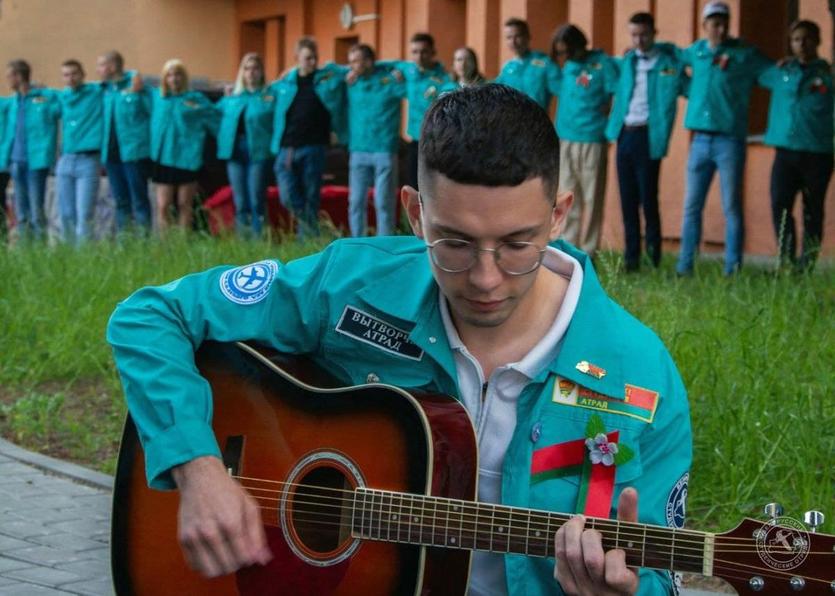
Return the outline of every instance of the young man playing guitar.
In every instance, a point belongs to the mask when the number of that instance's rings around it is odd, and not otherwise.
[[[584,527],[588,515],[681,527],[692,448],[688,402],[676,367],[658,337],[605,296],[588,256],[558,239],[573,197],[558,193],[559,143],[547,114],[525,95],[498,84],[459,90],[440,98],[427,113],[419,143],[419,193],[407,186],[400,193],[415,236],[337,240],[321,253],[284,264],[270,260],[242,267],[218,267],[163,286],[143,288],[117,307],[107,331],[143,447],[150,486],[180,489],[178,538],[189,566],[207,576],[227,574],[250,565],[267,563],[270,558],[257,502],[226,472],[211,425],[211,389],[195,368],[194,353],[203,341],[253,340],[289,354],[304,354],[348,384],[378,383],[451,394],[467,408],[479,443],[478,501],[582,514],[563,524],[555,534],[556,566],[551,559],[477,552],[473,555],[469,594],[659,594],[673,591],[668,572],[627,567],[623,549],[604,550],[599,531]]]

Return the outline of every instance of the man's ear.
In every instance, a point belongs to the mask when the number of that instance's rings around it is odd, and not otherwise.
[[[550,241],[555,241],[560,235],[564,227],[567,216],[572,206],[574,197],[572,192],[564,192],[557,195],[552,215],[551,227],[549,237]]]
[[[421,211],[418,191],[409,185],[406,185],[401,188],[400,195],[401,204],[406,213],[412,230],[416,237],[420,238],[424,238],[421,222]]]

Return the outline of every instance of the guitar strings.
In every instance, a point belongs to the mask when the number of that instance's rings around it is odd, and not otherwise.
[[[729,572],[741,573],[742,567],[755,571],[758,575],[778,580],[798,577],[808,581],[826,584],[830,580],[771,569],[765,569],[758,567],[720,558],[713,561],[713,570],[727,571],[720,576],[743,580],[747,580],[751,576],[736,576]],[[410,544],[416,544],[411,537],[411,530],[407,538],[402,537],[403,532],[401,527],[400,531],[395,531],[393,538],[390,531],[385,537],[381,535],[376,537],[368,535],[351,536],[351,541],[355,539]],[[302,522],[306,524],[333,527],[354,532],[352,525],[348,523],[325,521],[319,518],[301,518],[294,516],[294,523]],[[424,544],[424,546],[469,550],[484,550],[497,553],[513,552],[509,550],[495,550],[491,548],[478,548],[474,537],[473,547],[468,547],[464,541],[457,544]],[[546,557],[554,558],[553,542],[549,539],[544,542],[547,554],[527,553],[529,556]],[[262,507],[260,509],[278,511],[276,507]],[[381,531],[380,528],[369,528],[369,534],[376,530]],[[825,551],[807,553],[810,554],[827,554]],[[422,539],[422,532],[418,531],[418,540]],[[655,569],[667,569],[660,567],[647,567]],[[732,552],[744,552],[742,551],[728,551]],[[328,517],[339,517],[332,515]],[[482,543],[487,539],[482,539]]]
[[[602,518],[588,517],[588,521],[592,529],[598,529],[598,526],[609,526],[613,531],[617,530],[624,537],[633,536],[636,540],[651,532],[656,531],[671,532],[673,529],[634,522],[623,522],[608,520]],[[546,524],[552,521],[566,521],[575,516],[560,513],[500,506],[502,511],[497,512],[501,515],[508,515],[508,525],[512,526],[511,516],[515,513],[519,515],[529,515],[532,522]],[[431,504],[444,507],[459,506],[469,515],[479,517],[481,509],[496,506],[495,504],[474,502],[424,495],[414,495],[414,498],[425,500]],[[272,483],[289,487],[316,488],[321,492],[339,493],[349,495],[340,502],[352,505],[359,491],[355,489],[340,489],[277,481],[258,479],[236,476],[236,478]],[[702,540],[689,541],[695,544],[703,544],[705,534],[696,531],[676,529],[675,543],[689,542],[682,537],[691,536],[701,537]],[[412,495],[381,490],[367,489],[365,493],[373,499],[375,495],[399,498],[411,498]],[[250,486],[243,486],[246,488],[281,495],[284,491],[273,490]],[[390,507],[400,507],[402,512],[403,504],[402,499],[400,505],[389,503]],[[629,529],[633,529],[638,533],[630,533]],[[435,506],[434,513],[439,511]],[[453,513],[448,509],[445,513]],[[372,508],[377,504],[368,505]]]
[[[618,537],[631,538],[644,542],[644,535],[652,537],[653,528],[666,532],[671,529],[632,522],[620,522],[608,520],[601,518],[588,518],[592,529],[600,529],[607,526],[618,532]],[[353,506],[358,491],[354,489],[339,489],[327,487],[318,487],[307,485],[245,477],[236,478],[280,485],[313,488],[323,493],[342,493],[351,497],[340,501]],[[414,496],[419,499],[429,499],[430,503],[443,505],[452,503],[461,505],[465,515],[476,517],[484,515],[479,508],[484,504],[418,495]],[[705,534],[695,531],[677,529],[674,537],[670,535],[671,546],[680,547],[688,543],[704,546],[704,540]],[[532,521],[542,520],[559,521],[565,521],[571,517],[563,514],[544,512],[539,513],[535,510],[531,510]],[[372,507],[374,507],[373,499],[374,495],[402,497],[410,498],[409,494],[393,493],[369,490],[366,494],[372,497]],[[739,541],[744,544],[751,544],[751,538],[719,538],[724,542]],[[249,489],[268,493],[279,494],[283,492],[254,486],[244,486]],[[521,526],[515,526],[511,519],[513,512],[513,508],[507,508],[508,526],[521,529]],[[392,513],[394,508],[398,508],[401,514],[405,504],[401,501],[400,505],[389,503],[389,509]],[[702,540],[687,540],[687,535],[699,537]],[[423,514],[427,512],[426,508],[420,507]],[[439,513],[437,509],[428,513]],[[340,505],[331,505],[337,507]]]
[[[420,533],[431,527],[433,532],[445,530],[448,534],[450,529],[454,531],[472,533],[474,538],[477,533],[484,531],[478,522],[470,522],[463,520],[459,520],[459,528],[450,528],[448,522],[446,526],[412,521],[408,518],[426,518],[426,516],[402,515],[406,521],[385,520],[381,518],[375,521],[371,516],[368,521],[370,531],[376,530],[381,533],[384,527],[388,527],[388,534],[392,534],[392,526],[397,523],[397,528],[393,530],[397,535],[407,530],[410,536],[413,531]],[[671,554],[687,556],[687,551],[692,551],[701,556],[704,550],[704,542],[700,548],[686,547],[676,540],[675,544],[671,541],[669,545],[650,545],[649,549],[644,549],[651,557],[659,553],[666,554],[666,547],[670,548]],[[777,547],[755,548],[724,548],[715,546],[712,551],[720,553],[750,553],[764,550],[771,553],[782,554],[783,550]],[[294,499],[293,504],[311,505],[320,508],[342,509],[342,507],[317,500],[309,501]],[[510,539],[529,540],[538,538],[531,536],[526,526],[526,531],[520,535],[512,532],[495,536],[499,539],[506,537]],[[343,519],[344,514],[306,511],[302,508],[301,513],[317,515],[321,518],[332,518]],[[621,542],[620,537],[615,538],[604,536],[604,541],[613,542],[619,547]],[[311,518],[301,518],[297,509],[293,516],[293,520],[310,521]],[[262,509],[279,511],[280,508],[261,505]],[[830,554],[825,551],[811,551],[806,554]],[[264,497],[255,497],[262,500],[279,501],[279,499]],[[463,523],[473,523],[472,527],[466,529]],[[510,526],[512,530],[522,528]],[[748,544],[752,543],[751,539],[747,539]],[[643,540],[637,540],[643,544]],[[661,548],[651,548],[655,546]]]

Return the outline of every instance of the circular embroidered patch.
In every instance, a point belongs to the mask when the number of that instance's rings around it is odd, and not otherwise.
[[[679,479],[671,490],[668,497],[665,510],[666,516],[666,521],[668,526],[680,529],[684,527],[686,502],[689,477],[689,471]]]
[[[279,268],[274,261],[265,260],[225,271],[220,278],[220,288],[224,296],[232,302],[243,305],[253,304],[261,301],[267,296],[270,286]]]

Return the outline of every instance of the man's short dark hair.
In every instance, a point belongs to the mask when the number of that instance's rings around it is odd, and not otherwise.
[[[31,73],[31,68],[29,64],[25,60],[21,59],[17,59],[7,62],[7,68],[20,75],[23,80],[28,83],[30,81]]]
[[[295,48],[295,53],[297,54],[303,49],[308,49],[312,53],[318,57],[318,46],[316,41],[314,37],[310,36],[303,36],[297,40]]]
[[[112,62],[118,72],[122,72],[124,65],[124,61],[123,57],[120,52],[115,50],[111,50],[103,54],[103,58],[108,62]]]
[[[79,60],[73,59],[68,59],[63,61],[61,65],[62,67],[71,68],[77,68],[84,75],[84,70],[82,65]]]
[[[512,17],[507,19],[504,23],[504,27],[514,27],[520,30],[521,33],[527,37],[530,37],[530,32],[528,24],[526,21],[516,17]]]
[[[438,173],[457,183],[495,187],[500,186],[517,186],[530,179],[542,178],[547,196],[552,199],[557,194],[559,178],[559,141],[549,116],[541,107],[526,95],[505,85],[488,84],[465,88],[443,95],[430,108],[425,115],[419,142],[419,184],[422,189],[432,187],[432,175]]]
[[[789,29],[789,33],[792,34],[798,29],[804,29],[814,38],[819,42],[821,41],[821,34],[819,26],[815,22],[808,20],[797,20],[790,25]]]
[[[372,61],[376,61],[376,56],[373,48],[367,44],[354,44],[349,50],[349,54],[356,52],[360,52],[365,59],[369,59]]]
[[[421,32],[412,35],[410,39],[410,43],[424,43],[428,44],[431,48],[435,48],[435,42],[433,36],[427,33]]]
[[[630,18],[628,22],[631,24],[640,25],[647,25],[650,29],[655,30],[655,23],[654,18],[651,13],[645,12],[638,12],[633,14]]]

